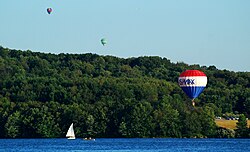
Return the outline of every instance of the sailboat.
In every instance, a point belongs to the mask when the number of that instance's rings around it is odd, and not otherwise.
[[[73,127],[73,122],[70,126],[66,135],[67,138],[68,136],[68,139],[75,139],[75,135]]]

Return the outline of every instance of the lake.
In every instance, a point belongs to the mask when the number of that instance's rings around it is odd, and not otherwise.
[[[94,141],[81,140],[80,138],[75,140],[59,139],[0,139],[0,151],[9,152],[13,151],[38,152],[42,152],[46,151],[51,152],[97,152],[250,152],[250,139],[190,139],[156,138],[107,138],[99,138]]]

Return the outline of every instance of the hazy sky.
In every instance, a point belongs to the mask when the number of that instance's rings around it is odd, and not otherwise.
[[[0,45],[13,49],[28,50],[39,52],[62,53],[95,53],[101,55],[110,55],[125,58],[143,56],[157,56],[169,58],[172,62],[184,62],[188,64],[198,64],[206,66],[214,65],[219,69],[225,69],[235,71],[250,71],[250,0],[122,0],[16,0],[0,0]],[[100,38],[106,38],[108,42],[107,46],[102,46],[100,42]],[[53,11],[49,16],[45,10],[50,6]]]

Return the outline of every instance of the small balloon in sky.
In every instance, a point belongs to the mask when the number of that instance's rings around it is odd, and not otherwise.
[[[104,47],[107,43],[107,40],[104,38],[101,39],[101,43]]]
[[[47,13],[50,14],[51,14],[52,10],[52,8],[47,8]]]

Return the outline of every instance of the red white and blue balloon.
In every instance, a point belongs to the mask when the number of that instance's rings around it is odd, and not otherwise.
[[[207,77],[202,71],[196,70],[187,70],[183,72],[182,72],[179,77],[178,80],[179,85],[182,89],[187,95],[187,96],[193,100],[199,96],[202,92],[206,86],[207,84]]]

